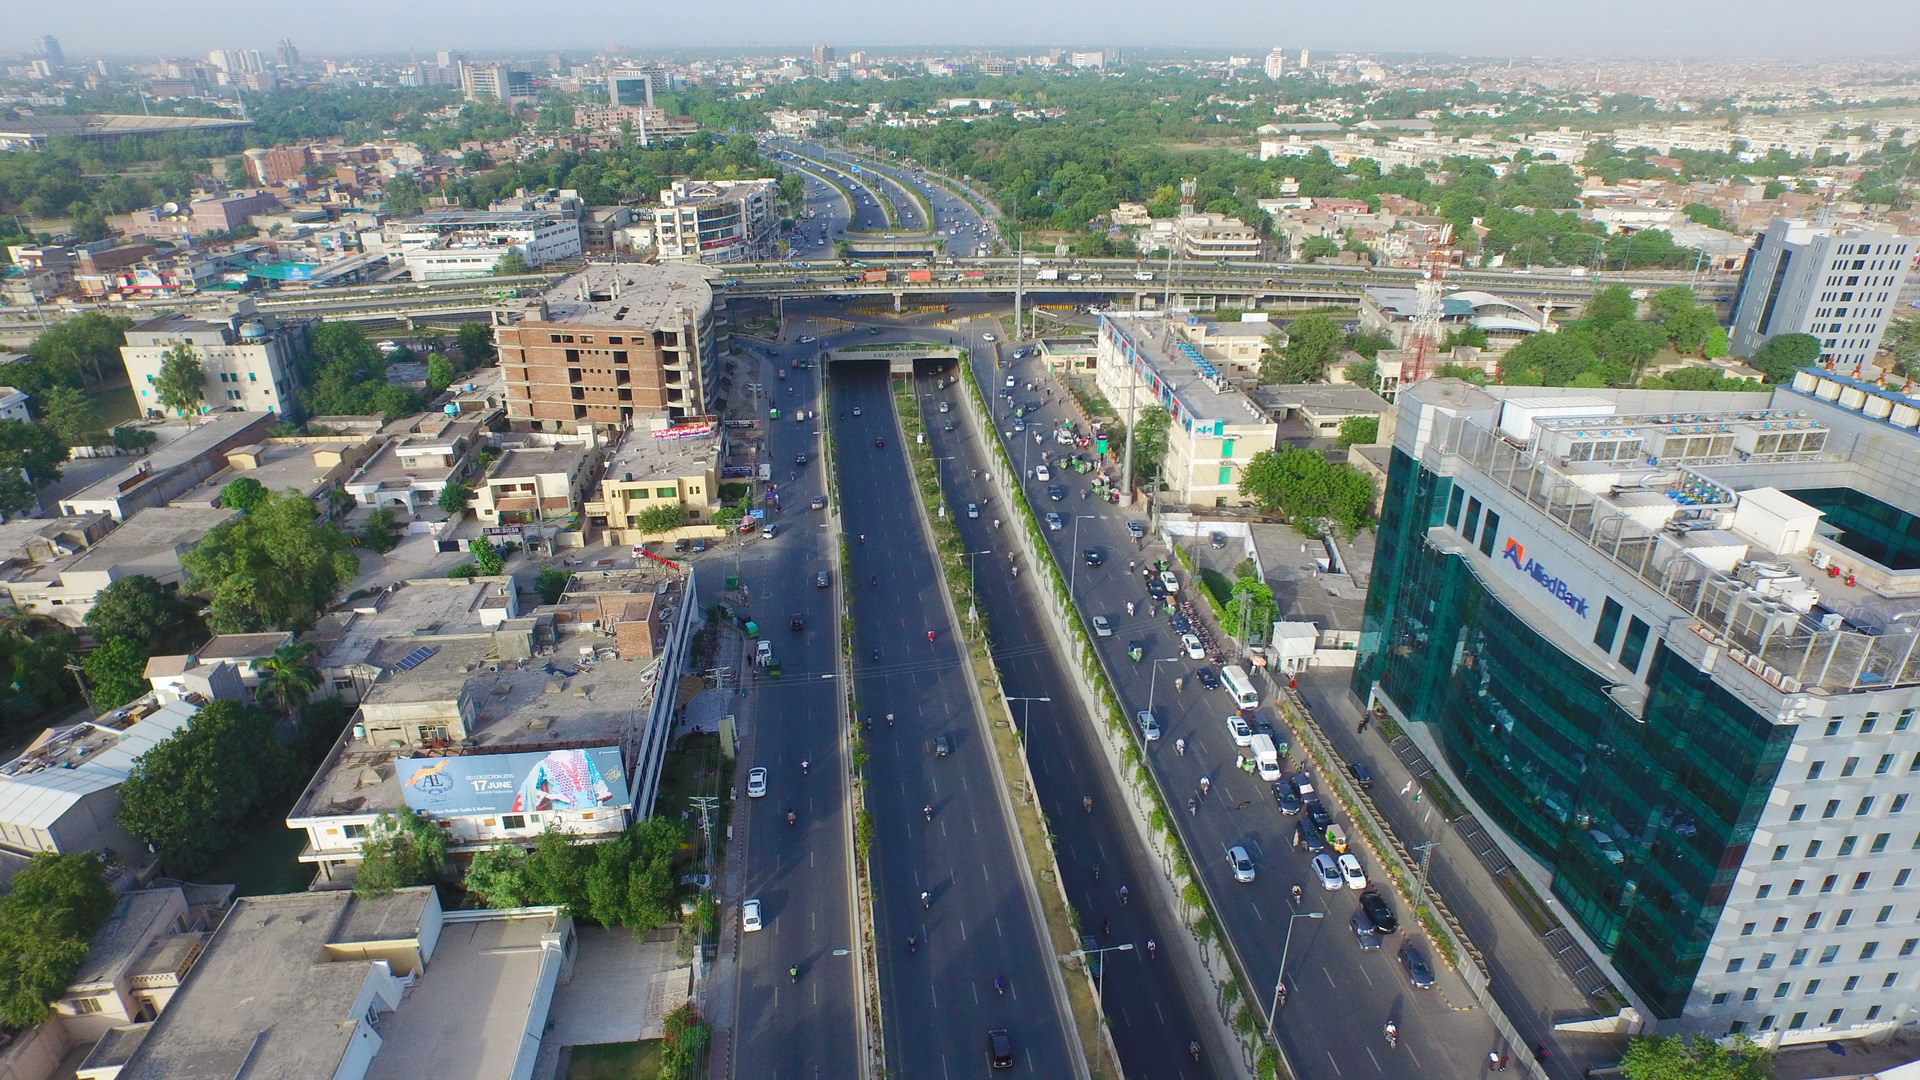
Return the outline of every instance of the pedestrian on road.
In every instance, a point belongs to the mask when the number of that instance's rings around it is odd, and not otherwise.
[[[1244,770],[1245,764],[1245,754],[1237,754],[1235,766],[1236,770]]]

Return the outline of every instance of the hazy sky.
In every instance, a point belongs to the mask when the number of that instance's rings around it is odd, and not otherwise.
[[[845,50],[903,45],[1193,47],[1261,56],[1274,44],[1319,50],[1438,51],[1484,55],[1751,56],[1902,54],[1920,59],[1920,4],[1913,0],[1375,0],[1364,3],[1301,3],[1296,0],[1220,0],[1198,5],[1138,0],[970,0],[958,4],[892,0],[727,0],[708,6],[625,0],[563,0],[541,3],[500,0],[328,0],[315,4],[229,0],[91,0],[0,0],[0,54],[29,51],[40,34],[56,34],[68,55],[193,56],[215,48],[268,48],[287,36],[308,56],[425,52],[439,49],[589,52],[608,45],[636,50],[696,47],[796,50],[818,40]]]

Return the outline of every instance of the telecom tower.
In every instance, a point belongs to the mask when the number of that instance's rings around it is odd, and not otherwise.
[[[1451,225],[1446,225],[1434,245],[1425,254],[1423,274],[1416,286],[1418,303],[1405,348],[1411,355],[1399,381],[1400,390],[1428,376],[1439,347],[1444,295],[1444,272],[1448,265]]]
[[[1191,216],[1195,213],[1195,202],[1197,190],[1197,178],[1189,177],[1181,179],[1180,186],[1180,213],[1183,218]]]

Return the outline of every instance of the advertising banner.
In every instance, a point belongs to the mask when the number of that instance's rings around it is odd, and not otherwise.
[[[611,746],[508,754],[400,758],[395,765],[406,807],[432,815],[458,816],[627,809],[630,805],[619,749]]]

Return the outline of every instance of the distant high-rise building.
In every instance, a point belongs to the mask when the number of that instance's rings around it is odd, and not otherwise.
[[[812,47],[812,73],[817,77],[826,77],[830,72],[835,60],[835,50],[831,45],[817,44]]]
[[[289,39],[282,39],[278,44],[278,60],[281,67],[292,69],[297,68],[300,63],[300,52]]]
[[[1105,69],[1109,64],[1109,58],[1107,53],[1103,51],[1076,51],[1070,54],[1069,62],[1071,66],[1081,69]]]
[[[40,52],[50,65],[57,68],[63,66],[65,62],[63,52],[57,38],[52,35],[43,35],[39,40]]]
[[[466,59],[465,54],[457,51],[439,50],[436,54],[436,64],[443,68],[449,68],[461,63]]]
[[[52,78],[54,74],[54,67],[49,61],[43,58],[35,58],[29,63],[33,78],[43,80]]]
[[[668,88],[662,84],[664,72],[656,69],[630,69],[609,71],[606,78],[608,89],[608,105],[653,107],[655,91],[663,92]]]
[[[1297,64],[1298,69],[1305,71],[1310,67],[1310,53],[1308,49],[1302,48],[1299,52]]]
[[[1279,79],[1284,76],[1286,68],[1286,58],[1283,48],[1276,46],[1270,52],[1265,59],[1263,66],[1265,75],[1271,79]]]
[[[1823,357],[1846,369],[1872,360],[1915,254],[1915,238],[1879,231],[1825,229],[1803,221],[1776,219],[1757,237],[1746,259],[1734,301],[1730,345],[1734,355],[1751,357],[1769,337],[1784,333],[1806,333],[1820,339]]]
[[[530,99],[537,96],[536,84],[530,72],[512,69],[500,64],[485,65],[462,65],[461,70],[461,86],[466,100],[496,100],[506,102]]]

